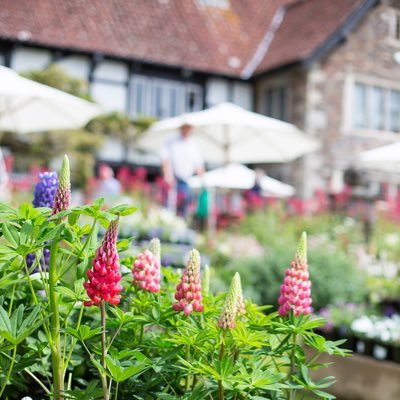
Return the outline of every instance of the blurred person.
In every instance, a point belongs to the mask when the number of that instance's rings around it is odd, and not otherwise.
[[[0,149],[0,201],[4,201],[6,202],[10,201],[10,182],[9,175],[7,171],[6,165],[1,148]]]
[[[99,167],[98,179],[96,185],[93,195],[94,199],[100,198],[101,197],[105,199],[105,205],[109,206],[111,204],[115,201],[117,197],[121,195],[122,189],[120,182],[114,177],[114,172],[111,167],[107,164],[103,163]]]
[[[193,196],[191,189],[187,181],[195,174],[202,175],[204,172],[204,167],[203,160],[196,145],[191,136],[193,126],[187,123],[183,123],[179,130],[179,134],[168,139],[161,151],[162,168],[163,176],[169,187],[169,197],[168,206],[176,211],[178,215],[186,218],[188,214],[188,208],[192,200]]]

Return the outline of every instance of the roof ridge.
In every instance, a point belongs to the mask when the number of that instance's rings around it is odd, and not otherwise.
[[[255,52],[249,61],[240,74],[241,79],[249,79],[253,74],[259,65],[264,59],[274,38],[276,32],[279,28],[284,18],[286,10],[286,6],[281,4],[276,11],[260,43],[259,43]]]

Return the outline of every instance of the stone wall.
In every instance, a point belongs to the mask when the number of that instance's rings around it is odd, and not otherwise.
[[[318,138],[321,142],[321,150],[293,163],[287,176],[291,183],[301,190],[302,197],[310,197],[315,189],[320,188],[327,189],[332,172],[336,169],[343,170],[352,165],[359,152],[400,140],[400,133],[381,131],[355,130],[352,125],[354,83],[360,79],[364,83],[392,88],[400,90],[400,40],[394,40],[391,34],[394,12],[400,10],[400,0],[383,0],[366,14],[354,29],[348,33],[347,38],[322,59],[307,68],[298,67],[275,73],[265,77],[256,83],[256,111],[263,113],[262,93],[267,86],[280,81],[286,82],[289,90],[288,105],[288,122],[293,123],[313,137]]]
[[[334,362],[329,367],[318,370],[312,374],[314,381],[332,375],[338,380],[335,384],[325,390],[335,395],[341,400],[391,400],[400,399],[400,364],[386,361],[378,361],[370,357],[359,355],[354,355],[350,357],[343,357],[323,355],[317,360],[322,363]]]
[[[309,81],[314,79],[310,77],[317,72],[319,79],[319,85],[314,85],[314,91],[309,92],[308,96],[312,97],[313,106],[307,116],[323,141],[324,164],[329,168],[344,168],[350,165],[358,153],[365,150],[387,144],[400,139],[400,134],[386,131],[358,130],[353,127],[352,121],[354,102],[352,96],[355,81],[388,88],[400,89],[400,65],[395,59],[395,54],[400,51],[400,41],[393,39],[390,32],[393,27],[393,18],[395,10],[400,11],[400,1],[383,1],[365,16],[354,30],[349,33],[347,39],[310,70]]]

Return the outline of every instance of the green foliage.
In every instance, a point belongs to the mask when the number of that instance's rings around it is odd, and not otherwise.
[[[299,389],[322,398],[334,398],[324,389],[335,381],[330,377],[314,382],[308,371],[321,367],[317,362],[318,354],[323,353],[345,356],[348,352],[338,347],[343,342],[330,342],[313,332],[325,323],[320,319],[291,315],[282,318],[268,306],[258,306],[249,299],[246,302],[246,313],[237,316],[235,329],[222,330],[217,324],[225,300],[224,295],[209,294],[203,299],[205,311],[187,316],[172,309],[174,291],[179,280],[179,274],[171,268],[162,269],[162,287],[160,293],[144,292],[133,285],[130,268],[135,257],[126,238],[117,244],[120,250],[123,293],[119,306],[105,305],[85,307],[83,301],[88,300],[82,283],[88,279],[86,273],[100,244],[99,230],[117,218],[123,219],[137,210],[131,204],[120,205],[104,210],[102,198],[92,204],[75,207],[51,216],[51,210],[46,208],[34,208],[28,203],[16,208],[0,203],[0,277],[9,283],[0,289],[0,396],[21,396],[29,388],[34,388],[39,397],[47,396],[68,399],[96,399],[110,391],[113,397],[123,399],[262,399],[278,400],[293,399]],[[51,255],[48,273],[40,262],[45,246],[50,248]],[[281,283],[283,270],[279,262],[279,284],[270,279],[263,282],[264,288],[272,290]],[[29,270],[25,260],[28,253],[35,253],[37,258]],[[305,346],[317,353],[310,358],[306,357]],[[290,250],[285,248],[288,257],[294,256],[296,245]],[[272,261],[271,257],[264,260],[263,269]],[[243,281],[252,274],[244,273]],[[40,272],[32,273],[35,267]]]
[[[59,65],[53,64],[42,70],[29,71],[21,75],[27,78],[35,81],[55,88],[73,95],[87,100],[91,100],[91,99],[88,93],[88,86],[86,82],[79,79],[71,78]]]

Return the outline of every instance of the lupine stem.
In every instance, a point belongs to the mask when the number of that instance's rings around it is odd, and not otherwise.
[[[220,348],[219,359],[220,363],[222,362],[225,352],[225,342],[226,332],[224,329],[222,335],[221,340],[221,344]],[[218,399],[220,400],[224,400],[224,391],[223,382],[224,381],[220,380],[218,382]]]
[[[190,383],[190,374],[188,373],[186,377],[185,384],[185,392],[187,393],[189,391]],[[186,361],[188,361],[189,363],[190,357],[190,345],[188,345],[186,346],[185,357]]]
[[[290,364],[289,377],[292,381],[292,375],[295,373],[296,369],[296,348],[297,336],[294,332],[292,336],[293,340],[293,348],[290,355]],[[296,398],[296,389],[290,389],[289,394],[289,400],[295,400]]]
[[[3,384],[0,390],[0,399],[4,391],[8,381],[11,375],[12,370],[14,365],[16,356],[17,347],[16,344],[13,348],[13,351],[9,368]]]
[[[103,299],[100,303],[102,333],[101,338],[102,357],[101,359],[103,368],[106,369],[106,357],[107,353],[106,340],[106,315],[105,302]],[[103,371],[101,374],[102,385],[103,391],[103,399],[105,400],[109,400],[109,391],[107,385],[107,379]]]
[[[60,322],[58,298],[58,294],[55,289],[57,284],[57,264],[58,242],[53,242],[51,246],[49,268],[49,300],[51,316],[50,315],[51,329],[51,353],[53,377],[53,389],[57,399],[62,400],[61,392],[64,390],[64,371],[62,357],[60,335]]]

